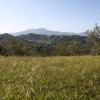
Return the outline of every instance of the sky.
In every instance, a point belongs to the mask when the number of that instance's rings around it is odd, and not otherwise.
[[[92,28],[95,24],[96,23],[100,23],[100,0],[0,0],[0,33],[11,32],[15,32],[22,31],[26,29],[35,28],[35,29],[40,28],[46,28],[50,30],[60,31],[73,32],[77,33],[86,31],[88,29]]]

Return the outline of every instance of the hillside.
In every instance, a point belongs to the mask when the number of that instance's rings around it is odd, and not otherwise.
[[[0,54],[3,55],[14,55],[19,54],[24,55],[22,54],[27,54],[27,50],[28,50],[32,47],[30,43],[29,42],[18,38],[11,35],[7,33],[0,35]]]
[[[60,53],[59,49],[58,51],[58,47],[57,45],[59,44],[65,46],[63,43],[70,43],[72,40],[72,42],[77,41],[78,44],[78,42],[81,43],[85,43],[86,41],[86,37],[82,36],[75,35],[71,36],[61,35],[62,36],[56,35],[51,35],[51,36],[39,34],[31,33],[24,35],[17,36],[13,36],[7,33],[3,34],[1,34],[0,37],[0,54],[3,55],[59,55]],[[63,50],[61,54],[62,55],[67,55],[67,53],[63,54]]]
[[[84,34],[85,33],[80,33],[66,32],[54,31],[43,28],[40,28],[36,29],[28,29],[20,32],[16,32],[12,33],[11,34],[15,36],[24,35],[31,33],[33,33],[38,34],[51,36],[52,35],[61,35],[59,36],[64,35],[69,35],[70,36],[79,34],[80,36]]]
[[[60,35],[62,36],[56,35],[51,35],[51,36],[39,34],[31,33],[29,33],[29,34],[17,36],[17,38],[18,38],[32,42],[47,42],[47,43],[51,41],[51,42],[55,42],[56,40],[56,42],[61,41],[73,39],[77,40],[81,40],[80,41],[85,39],[86,37],[85,36],[73,35],[72,36],[68,35],[69,36],[65,35]]]

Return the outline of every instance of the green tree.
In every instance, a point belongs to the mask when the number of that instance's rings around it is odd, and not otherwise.
[[[95,55],[100,54],[100,27],[96,24],[94,28],[92,30],[88,30],[87,32],[88,38],[88,42],[91,50],[90,51],[91,54]]]

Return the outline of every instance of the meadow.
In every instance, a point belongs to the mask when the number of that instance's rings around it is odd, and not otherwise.
[[[100,100],[100,56],[81,56],[63,57],[60,56],[56,57],[2,57],[1,55],[0,60],[0,100]]]

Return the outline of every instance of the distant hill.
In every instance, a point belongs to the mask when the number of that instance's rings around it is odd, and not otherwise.
[[[26,55],[32,55],[37,56],[41,55],[41,56],[64,55],[78,55],[91,54],[92,50],[92,46],[94,43],[92,43],[90,37],[86,35],[85,34],[84,32],[79,34],[69,33],[70,34],[66,33],[66,34],[63,32],[52,31],[44,29],[38,29],[35,31],[31,31],[34,29],[30,30],[29,30],[13,34],[15,33],[9,33],[1,34],[0,37],[0,55],[21,55],[19,56]],[[99,38],[97,38],[97,42],[96,43],[98,43],[97,53],[100,54],[99,51],[100,42],[99,44]],[[93,32],[94,34],[94,31]],[[39,33],[36,33],[37,32]]]
[[[23,42],[30,43],[34,43],[32,44],[41,43],[46,43],[44,44],[49,43],[61,41],[68,40],[66,41],[73,39],[82,41],[83,39],[84,41],[85,36],[75,35],[49,35],[51,36],[47,35],[32,33],[26,34],[24,35],[14,36],[7,33],[3,33],[5,34],[1,34],[0,37],[0,41],[1,45],[3,42],[14,41],[19,41],[25,43]]]
[[[51,35],[51,36],[39,34],[32,33],[28,33],[30,34],[15,36],[18,38],[22,40],[23,40],[33,43],[45,43],[45,44],[58,42],[65,41],[73,40],[73,39],[78,41],[82,41],[85,40],[86,37],[85,36],[73,35],[72,36],[68,35],[60,35],[62,36],[58,35]]]
[[[55,35],[61,35],[59,36],[64,35],[71,35],[69,36],[76,35],[80,35],[81,36],[82,35],[83,37],[84,33],[85,32],[80,33],[66,32],[62,32],[49,30],[44,28],[41,28],[37,29],[28,29],[24,31],[12,33],[11,34],[15,36],[24,35],[31,33],[39,34],[44,35],[50,35],[48,36]]]
[[[3,47],[1,48],[6,49],[7,52],[7,50],[12,51],[12,47],[14,51],[14,48],[21,49],[25,47],[31,47],[31,46],[30,42],[27,41],[16,37],[11,35],[7,33],[3,33],[5,34],[1,34],[0,37],[0,47]]]
[[[1,34],[0,37],[0,44],[4,45],[2,44],[5,43],[7,41],[18,41],[17,38],[7,33],[3,33],[5,34]]]
[[[28,33],[30,34],[15,36],[20,39],[29,41],[30,42],[43,42],[43,41],[48,39],[50,37],[48,35],[44,35],[32,33]]]
[[[76,42],[74,43],[78,43],[82,45],[86,44],[86,38],[85,36],[73,35],[47,35],[32,33],[26,34],[24,35],[14,36],[7,33],[3,34],[1,34],[0,37],[0,54],[5,55],[55,55],[57,54],[62,55],[66,55],[71,53],[65,53],[65,50],[63,53],[64,48],[65,48],[67,47],[65,46],[69,46],[70,43],[73,44],[75,40]],[[61,49],[62,51],[62,52],[60,51]],[[62,46],[64,47],[63,49]]]

